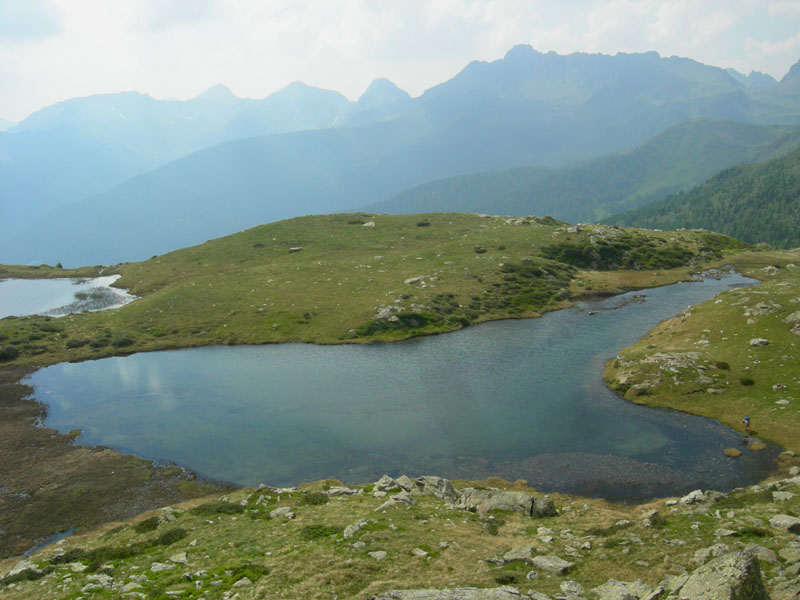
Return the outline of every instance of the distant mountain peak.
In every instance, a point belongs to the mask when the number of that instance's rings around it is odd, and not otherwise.
[[[794,78],[800,79],[800,60],[798,60],[790,69],[787,73],[781,80],[781,82],[791,79],[796,79]]]
[[[358,101],[359,108],[374,108],[392,103],[399,100],[404,100],[410,98],[410,95],[386,78],[378,78],[373,81],[359,98]]]
[[[222,84],[216,84],[198,95],[195,99],[207,101],[222,104],[227,104],[235,102],[239,100],[230,90],[229,88]]]

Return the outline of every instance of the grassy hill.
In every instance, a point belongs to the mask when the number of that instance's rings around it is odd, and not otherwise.
[[[686,193],[677,194],[636,210],[610,217],[605,222],[621,225],[670,229],[685,227],[700,227],[734,236],[752,243],[765,242],[783,249],[800,245],[800,151],[796,150],[784,156],[755,165],[740,165],[723,171],[703,184]]]
[[[410,213],[425,211],[468,211],[515,215],[546,214],[571,222],[593,222],[606,216],[650,203],[677,191],[690,189],[723,169],[740,163],[770,159],[800,147],[800,134],[795,129],[779,126],[763,126],[708,119],[696,119],[676,125],[633,149],[584,162],[553,169],[536,166],[524,167],[503,171],[478,173],[433,181],[404,191],[390,199],[366,208],[377,212]]]
[[[422,215],[349,214],[305,217],[269,224],[141,262],[118,265],[112,271],[123,275],[117,284],[142,298],[120,309],[54,319],[34,316],[0,321],[1,345],[18,352],[17,364],[48,364],[56,361],[95,358],[116,353],[213,344],[266,343],[289,341],[332,343],[390,340],[456,329],[469,324],[492,319],[533,316],[567,305],[571,297],[659,284],[687,277],[688,269],[746,247],[732,238],[698,231],[676,233],[648,232],[597,226],[574,228],[549,218],[509,218],[447,213]]]

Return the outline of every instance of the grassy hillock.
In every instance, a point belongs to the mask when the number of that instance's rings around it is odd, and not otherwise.
[[[800,253],[765,253],[749,255],[739,266],[742,272],[763,280],[762,285],[725,291],[714,299],[689,308],[681,314],[665,321],[635,344],[621,351],[616,359],[607,365],[605,376],[611,387],[634,402],[671,408],[711,417],[740,430],[742,417],[751,416],[754,434],[800,453],[800,369]]]
[[[674,195],[640,208],[607,218],[606,222],[618,225],[670,229],[685,227],[701,227],[731,235],[751,243],[765,242],[779,248],[791,248],[800,245],[800,149],[781,157],[759,164],[745,164],[727,169],[691,191]]]
[[[528,317],[566,306],[573,297],[663,284],[686,278],[690,270],[746,248],[741,242],[704,231],[648,232],[599,226],[572,227],[549,218],[511,218],[458,214],[398,215],[348,214],[304,217],[261,226],[142,262],[118,265],[113,271],[123,274],[117,284],[141,298],[117,310],[72,315],[61,319],[33,316],[0,320],[0,345],[22,365],[39,365],[68,360],[80,360],[131,352],[213,344],[269,343],[291,341],[334,343],[385,341],[451,330],[490,319]]]

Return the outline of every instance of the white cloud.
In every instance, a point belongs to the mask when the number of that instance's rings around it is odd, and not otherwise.
[[[531,43],[538,51],[615,53],[655,50],[664,55],[680,55],[723,67],[732,66],[746,72],[755,68],[779,78],[798,57],[796,33],[800,28],[800,2],[747,0],[499,0],[363,0],[186,0],[0,0],[0,117],[21,120],[34,109],[73,96],[136,89],[158,97],[188,98],[216,83],[224,83],[240,96],[262,97],[295,80],[340,91],[356,99],[374,77],[387,77],[414,95],[453,76],[471,60],[496,60],[517,43]],[[4,22],[3,11],[26,9]]]

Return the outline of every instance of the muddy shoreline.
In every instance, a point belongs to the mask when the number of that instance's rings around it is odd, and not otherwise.
[[[151,462],[106,448],[76,445],[73,436],[38,426],[46,414],[47,406],[28,398],[34,390],[20,381],[35,369],[31,367],[0,366],[0,466],[0,558],[21,554],[55,534],[70,529],[85,530],[107,522],[131,517],[143,511],[233,488],[229,485],[198,479],[193,473],[173,465],[155,465]]]

